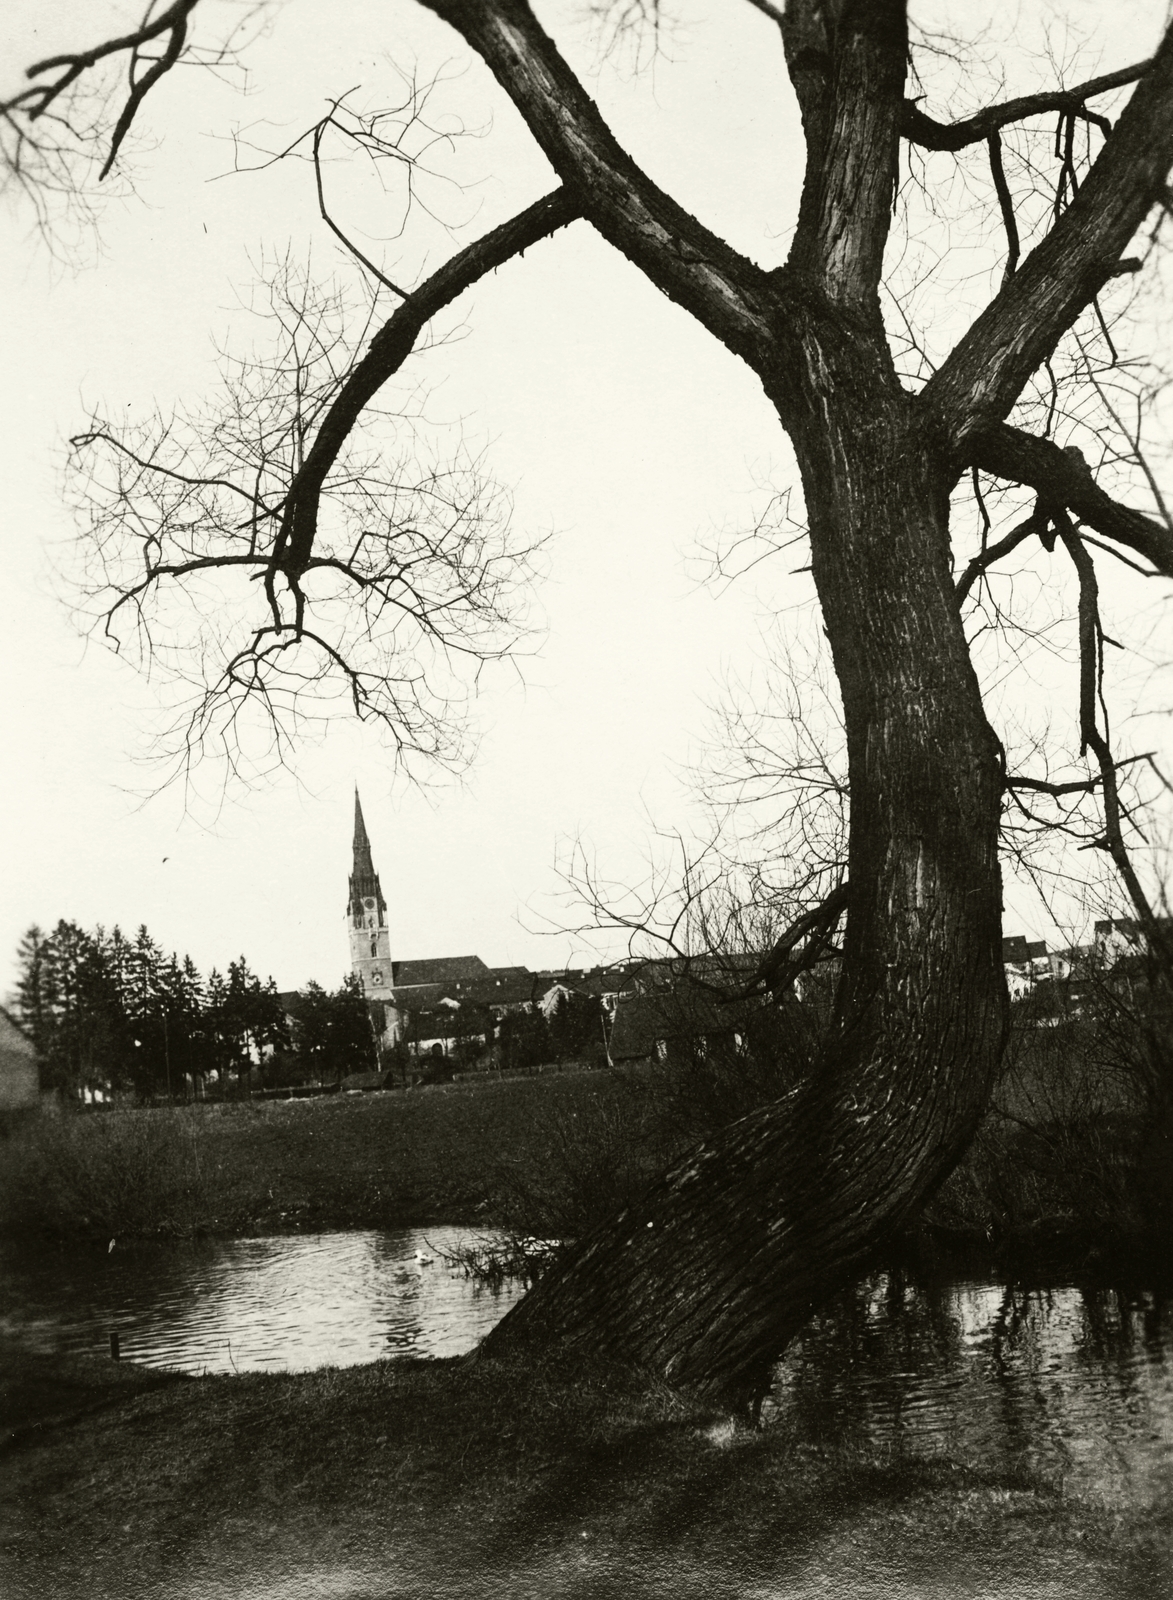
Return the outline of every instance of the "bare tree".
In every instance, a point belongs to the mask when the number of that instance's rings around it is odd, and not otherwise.
[[[324,428],[357,380],[362,343],[385,314],[380,294],[358,309],[284,260],[269,268],[258,309],[264,336],[260,355],[224,356],[222,393],[203,408],[126,425],[97,414],[73,441],[70,483],[83,533],[83,616],[92,629],[179,689],[160,750],[186,778],[199,758],[216,755],[246,779],[285,759],[290,739],[308,734],[340,704],[384,731],[404,764],[417,757],[453,765],[467,757],[465,702],[481,665],[518,649],[536,546],[523,546],[510,533],[508,499],[466,450],[446,459],[431,455],[417,397],[407,393],[396,406],[365,404],[322,461]],[[312,518],[311,548],[300,554],[298,516]]]
[[[1159,935],[1144,889],[1129,867],[1114,759],[1099,698],[1104,646],[1092,552],[1100,542],[1151,572],[1173,577],[1173,533],[1166,518],[1133,505],[1134,481],[1088,453],[1077,432],[1055,433],[1072,408],[1067,398],[1093,343],[1119,334],[1118,282],[1152,266],[1173,162],[1173,29],[1150,59],[1072,84],[1049,76],[1038,92],[972,106],[962,46],[909,33],[904,0],[757,0],[764,49],[777,40],[801,114],[807,163],[796,223],[784,263],[763,268],[687,213],[623,148],[526,0],[420,0],[485,62],[559,178],[558,190],[462,253],[402,301],[319,416],[271,514],[278,525],[260,571],[271,609],[283,592],[295,626],[322,530],[322,491],[364,409],[406,356],[428,318],[479,275],[578,217],[755,373],[798,458],[814,579],[842,702],[850,799],[847,884],[823,911],[827,922],[847,908],[832,1032],[809,1079],[689,1154],[533,1290],[485,1343],[487,1353],[560,1337],[649,1366],[671,1381],[727,1390],[751,1387],[813,1308],[870,1262],[883,1242],[939,1185],[971,1138],[998,1066],[1006,1032],[998,832],[1008,776],[1004,749],[984,706],[961,600],[1031,537],[1067,553],[1078,585],[1079,741],[1103,799],[1103,843],[1126,876],[1139,916]],[[1004,235],[999,285],[970,307],[945,290],[932,317],[921,311],[935,278],[926,260],[886,284],[885,260],[908,261],[926,226],[951,214],[958,194],[968,217],[997,219]],[[1001,538],[983,521],[980,548],[959,579],[953,568],[950,515],[961,491],[987,503],[996,484],[1020,521]],[[624,29],[660,7],[609,8]],[[925,91],[954,72],[947,103]],[[109,48],[140,49],[144,35]]]

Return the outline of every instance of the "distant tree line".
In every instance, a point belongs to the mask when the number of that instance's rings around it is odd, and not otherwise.
[[[143,925],[131,940],[119,928],[86,930],[64,919],[50,933],[31,927],[18,946],[18,978],[13,1001],[16,1016],[34,1041],[41,1065],[43,1087],[77,1101],[131,1095],[141,1101],[206,1092],[207,1084],[244,1093],[255,1081],[330,1081],[374,1065],[374,1042],[360,988],[351,977],[332,995],[312,981],[296,1000],[292,1019],[271,977],[262,983],[243,955],[203,977],[189,956],[167,955]]]
[[[334,1083],[351,1074],[376,1070],[378,1063],[375,1035],[360,979],[353,973],[347,975],[337,990],[330,992],[312,979],[291,1001],[292,1019],[289,1053],[279,1052],[272,1060],[267,1076],[276,1084],[289,1085],[307,1082]]]

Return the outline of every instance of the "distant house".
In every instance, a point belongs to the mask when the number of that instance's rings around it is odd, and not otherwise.
[[[664,1061],[682,1052],[705,1057],[720,1045],[737,1049],[742,1039],[727,1009],[723,1010],[716,998],[665,991],[658,993],[626,993],[620,996],[611,1037],[611,1057],[616,1064],[633,1064],[644,1061]]]
[[[748,955],[652,961],[633,968],[618,996],[611,1032],[611,1057],[617,1064],[667,1060],[681,1055],[704,1058],[719,1050],[741,1051],[753,1009],[773,1002],[765,996],[746,997],[745,990],[760,964],[760,957]]]
[[[1111,970],[1123,961],[1146,956],[1149,951],[1149,941],[1141,921],[1132,918],[1098,919],[1094,926],[1094,951],[1096,965],[1102,970]],[[1167,937],[1173,929],[1173,917],[1162,916],[1154,919]]]
[[[40,1075],[34,1044],[12,1016],[0,1007],[0,1113],[30,1109],[40,1104]]]
[[[1069,977],[1071,964],[1063,954],[1049,952],[1045,941],[1029,941],[1024,935],[1013,935],[1002,939],[1002,958],[1011,999],[1018,999],[1031,992],[1040,981]]]

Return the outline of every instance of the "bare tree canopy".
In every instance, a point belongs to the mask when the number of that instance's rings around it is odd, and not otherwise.
[[[188,737],[259,696],[280,720],[324,671],[408,744],[439,754],[445,725],[418,642],[482,658],[509,645],[508,593],[520,554],[497,535],[492,496],[467,464],[419,472],[405,432],[395,466],[367,437],[380,395],[437,313],[476,280],[567,224],[586,225],[754,373],[797,458],[813,577],[841,700],[850,809],[844,880],[777,942],[780,973],[801,936],[826,940],[845,916],[833,1027],[810,1078],[687,1156],[533,1291],[486,1342],[488,1353],[530,1338],[580,1340],[681,1383],[749,1390],[814,1307],[860,1270],[945,1177],[974,1133],[1005,1046],[999,833],[1004,808],[1030,795],[1098,804],[1097,844],[1112,857],[1156,946],[1166,937],[1128,852],[1128,816],[1103,696],[1105,645],[1095,561],[1107,551],[1160,579],[1173,578],[1173,527],[1141,433],[1160,374],[1127,340],[1131,299],[1160,274],[1173,151],[1173,28],[1136,62],[1069,80],[1041,59],[1036,90],[972,103],[990,65],[977,46],[910,23],[904,0],[754,0],[763,50],[774,48],[801,115],[806,169],[784,261],[763,266],[689,214],[622,145],[557,42],[525,0],[419,0],[458,47],[480,59],[554,172],[557,186],[411,288],[357,246],[325,195],[319,121],[308,136],[320,216],[370,275],[371,295],[358,325],[280,287],[282,356],[229,374],[227,407],[133,436],[98,419],[80,436],[104,619],[157,630],[156,596],[241,569],[260,614],[201,696]],[[196,46],[204,5],[153,10],[137,31],[39,63],[3,111],[10,173],[23,184],[101,146],[103,173]],[[1037,547],[1067,559],[1076,591],[1078,773],[1011,772],[978,679],[982,632],[1005,623],[992,586],[1002,563]],[[404,161],[417,104],[388,120],[348,116],[343,95],[326,120],[366,157]],[[129,66],[130,91],[102,124],[69,122],[67,98],[113,58]],[[618,39],[668,23],[658,4],[602,7],[604,26]],[[979,547],[956,564],[953,541],[962,504],[979,516]],[[954,242],[974,271],[941,272]]]

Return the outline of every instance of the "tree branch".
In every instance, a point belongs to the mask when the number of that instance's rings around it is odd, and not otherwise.
[[[273,551],[273,571],[285,571],[296,582],[311,558],[323,484],[356,420],[376,392],[404,364],[425,324],[480,278],[581,215],[578,199],[563,187],[547,196],[458,253],[406,298],[373,338],[369,348],[327,410],[308,453],[290,485],[279,535]]]
[[[132,56],[132,78],[130,91],[113,130],[109,152],[99,174],[99,180],[104,179],[112,169],[122,143],[146,94],[175,64],[182,54],[187,38],[187,14],[198,0],[190,0],[173,8],[177,13],[162,55],[155,60],[141,79],[134,80],[133,72],[138,60],[137,47]]]
[[[1030,516],[993,545],[986,548],[971,560],[955,587],[955,594],[959,608],[967,596],[974,582],[991,566],[1033,534],[1044,532],[1048,521],[1037,506]]]
[[[821,957],[837,923],[848,906],[850,898],[849,885],[844,881],[817,906],[794,921],[774,944],[743,989],[728,998],[741,999],[787,989],[800,974],[814,966]]]
[[[43,116],[64,93],[87,71],[109,56],[129,51],[131,55],[131,77],[129,94],[113,130],[110,149],[98,176],[105,178],[111,170],[120,147],[142,101],[153,86],[178,60],[186,43],[188,18],[199,0],[173,0],[172,4],[132,33],[108,40],[86,51],[66,53],[42,60],[29,68],[26,75],[30,80],[61,68],[60,74],[53,82],[34,84],[0,107],[5,112],[21,111],[32,122]],[[142,78],[135,80],[134,73],[141,48],[164,35],[169,35],[163,54],[154,60]]]
[[[1103,784],[1102,774],[1083,780],[1073,780],[1060,783],[1018,775],[1008,775],[1005,784],[1006,789],[1011,792],[1026,791],[1041,793],[1057,799],[1067,795],[1092,793]],[[1113,763],[1114,770],[1118,771],[1139,761],[1152,762],[1152,752],[1127,757]]]
[[[773,296],[766,273],[711,232],[657,187],[618,143],[593,101],[523,0],[421,0],[479,53],[515,106],[562,181],[576,194],[584,217],[670,298],[685,308],[729,348],[760,366],[763,342],[771,338]]]
[[[1154,951],[1167,956],[1171,954],[1165,930],[1160,926],[1131,861],[1123,835],[1122,812],[1116,775],[1118,765],[1113,759],[1108,741],[1099,730],[1096,714],[1103,638],[1098,606],[1098,584],[1094,563],[1075,530],[1069,524],[1059,534],[1076,570],[1079,586],[1080,706],[1081,746],[1092,751],[1099,765],[1102,786],[1105,830],[1103,843],[1118,870]]]
[[[899,139],[908,54],[905,0],[870,0],[870,4],[831,8],[814,0],[789,0],[782,28],[788,70],[801,110],[806,147],[806,165],[797,227],[787,266],[798,274],[811,274],[831,299],[865,309],[880,320],[876,296],[890,224],[898,171]]]
[[[780,26],[785,22],[785,13],[783,7],[775,4],[770,0],[749,0],[747,2]]]
[[[983,430],[969,441],[967,462],[996,477],[1032,487],[1049,506],[1066,506],[1079,520],[1107,538],[1138,552],[1162,575],[1173,578],[1173,529],[1112,497],[1096,483],[1078,448],[1061,448],[1051,442],[1004,424]]]
[[[1153,205],[1162,198],[1173,157],[1173,31],[1171,27],[1077,194],[1056,224],[979,316],[923,390],[920,399],[947,440],[962,448],[971,432],[1004,419],[1030,377],[1048,358],[1060,337],[1121,266],[1120,257]]]
[[[1017,267],[1020,254],[1020,242],[1013,201],[1005,175],[1000,134],[996,131],[990,134],[987,143],[991,172],[1007,236],[1008,253],[1004,273],[1004,281],[1012,277]]]
[[[1098,77],[1074,88],[1046,91],[1019,97],[999,105],[986,108],[970,117],[946,124],[938,122],[922,112],[914,101],[905,101],[901,132],[909,141],[932,151],[956,151],[989,138],[1009,124],[1054,111],[1077,113],[1084,111],[1087,100],[1135,82],[1145,74],[1154,62],[1149,59]],[[1102,127],[1106,119],[1093,117]]]

